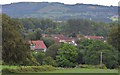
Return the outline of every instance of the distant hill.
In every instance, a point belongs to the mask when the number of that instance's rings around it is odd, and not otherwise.
[[[112,20],[113,19],[115,20],[116,17],[114,18],[112,18],[118,14],[118,7],[116,6],[102,6],[98,5],[86,4],[81,4],[69,5],[61,3],[53,2],[54,3],[42,2],[21,2],[19,3],[15,3],[4,5],[2,5],[3,13],[5,13],[10,16],[16,18],[23,18],[27,17],[27,18],[31,17],[38,18],[50,18],[54,20],[61,21],[63,21],[67,19],[76,18],[81,18],[88,19],[96,21],[111,22]]]

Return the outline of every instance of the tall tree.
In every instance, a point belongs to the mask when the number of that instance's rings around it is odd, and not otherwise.
[[[74,46],[70,44],[63,44],[61,48],[59,49],[57,53],[56,60],[58,64],[58,66],[63,67],[75,67],[77,65],[76,60],[78,56],[78,49]]]
[[[33,60],[32,59],[32,55],[31,57],[29,45],[27,42],[25,43],[22,38],[19,32],[19,30],[21,27],[22,26],[19,21],[15,19],[11,19],[11,18],[4,14],[2,16],[2,39],[3,37],[2,42],[2,51],[3,49],[2,53],[2,57],[4,62],[9,65],[25,65],[27,63],[28,65],[29,61]]]
[[[117,63],[118,59],[117,53],[118,51],[117,50],[107,43],[105,43],[102,41],[96,40],[98,41],[95,41],[91,44],[89,46],[87,51],[86,52],[86,56],[83,58],[85,58],[85,62],[86,64],[95,65],[99,65],[100,63],[100,56],[102,51],[103,53],[103,61],[102,59],[103,63],[104,64],[108,67],[106,68],[116,68],[118,65],[118,61]]]
[[[109,44],[110,44],[119,51],[118,54],[120,57],[120,46],[119,48],[120,42],[120,24],[116,24],[119,26],[114,26],[110,31],[108,38],[108,40],[107,40]],[[120,64],[120,58],[117,59],[119,59],[118,63],[119,61],[119,66]]]
[[[108,40],[108,44],[109,43],[114,47],[117,49],[118,49],[120,42],[119,37],[120,39],[120,31],[119,33],[120,26],[114,26],[110,31],[108,38],[107,42]]]

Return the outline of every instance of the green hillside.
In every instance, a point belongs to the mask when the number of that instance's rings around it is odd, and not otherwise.
[[[96,21],[110,22],[114,20],[111,19],[111,17],[116,16],[118,12],[117,13],[117,8],[119,7],[115,6],[102,6],[98,5],[86,4],[81,4],[69,5],[61,3],[53,2],[55,3],[41,2],[23,2],[19,3],[15,3],[6,5],[3,5],[3,13],[5,13],[10,16],[13,17],[22,18],[27,17],[38,18],[42,19],[40,18],[50,18],[54,20],[61,21],[63,21],[67,19],[80,18],[88,19]]]

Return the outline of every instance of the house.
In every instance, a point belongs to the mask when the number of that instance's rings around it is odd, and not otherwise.
[[[47,47],[46,46],[42,40],[37,40],[35,41],[29,41],[30,45],[30,49],[33,50],[46,52]]]
[[[77,46],[76,42],[75,44],[75,39],[69,37],[65,37],[65,36],[61,34],[61,35],[56,36],[52,37],[56,40],[57,43],[68,43],[74,45],[72,46]]]
[[[85,36],[85,38],[95,40],[104,40],[104,37],[102,36]]]
[[[42,34],[43,39],[44,38],[48,37],[56,41],[56,43],[68,43],[74,45],[72,46],[77,46],[76,42],[74,41],[77,40],[71,37],[64,36],[63,34],[52,34],[50,35],[46,34]]]

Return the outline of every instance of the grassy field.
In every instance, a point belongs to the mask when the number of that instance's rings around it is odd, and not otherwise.
[[[118,70],[112,69],[113,70],[107,69],[94,69],[80,68],[65,68],[67,69],[63,68],[58,69],[53,71],[51,71],[37,72],[38,73],[118,73]],[[6,68],[15,69],[20,67],[17,66],[2,66],[2,69]],[[29,67],[31,66],[26,66]],[[31,72],[34,73],[36,72]],[[23,65],[22,67],[24,67]]]
[[[15,69],[19,67],[17,66],[9,66],[5,65],[1,67],[3,68],[2,69],[8,68],[11,69]]]
[[[74,68],[70,69],[62,69],[53,71],[45,72],[40,72],[43,73],[118,73],[118,70],[114,70],[106,69],[93,69],[79,68]]]

